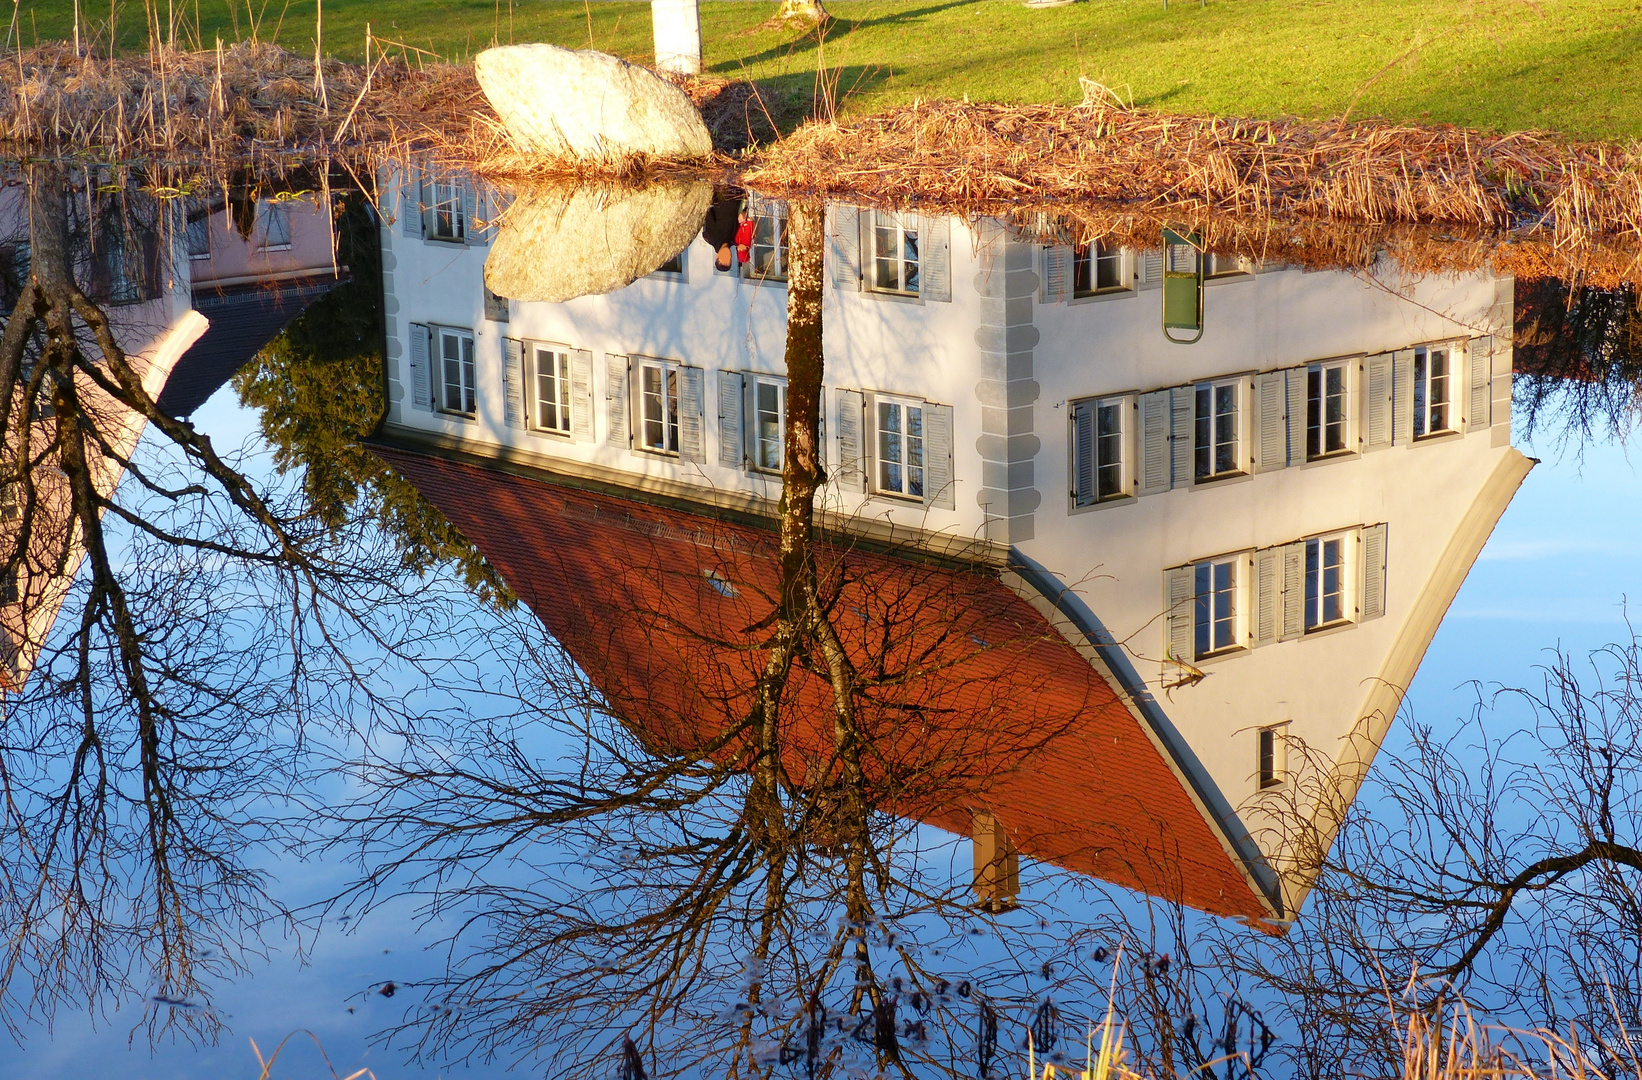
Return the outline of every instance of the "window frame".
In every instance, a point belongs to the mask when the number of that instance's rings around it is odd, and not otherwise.
[[[1073,511],[1083,511],[1134,499],[1135,448],[1135,426],[1138,422],[1136,396],[1133,392],[1076,399],[1069,403],[1069,464],[1072,482],[1068,485]],[[1076,408],[1087,405],[1092,408],[1094,428],[1091,444],[1095,457],[1091,470],[1095,486],[1094,497],[1085,501],[1077,487],[1079,468],[1076,425]],[[1120,425],[1116,436],[1118,451],[1118,490],[1111,494],[1101,495],[1101,472],[1111,464],[1102,458],[1100,424],[1102,411],[1109,408],[1116,409]]]
[[[875,210],[871,210],[866,217],[866,257],[864,263],[863,282],[869,292],[890,296],[922,298],[924,260],[922,224],[917,215]],[[893,258],[897,267],[897,287],[879,286],[877,270],[880,259],[878,250],[880,219],[889,223],[885,228],[895,230],[899,254]],[[913,260],[908,260],[905,255],[906,235],[912,232],[917,249]],[[906,267],[909,261],[913,264],[915,280],[911,288],[907,287]]]
[[[686,246],[654,269],[648,276],[662,280],[677,281],[688,281],[688,261],[689,247]],[[676,267],[672,266],[673,263],[677,263]]]
[[[633,443],[637,451],[658,456],[676,458],[681,457],[680,408],[681,383],[683,363],[662,358],[636,355],[633,359],[634,430]],[[661,446],[650,445],[647,440],[646,426],[650,423],[646,410],[651,395],[645,386],[644,379],[646,368],[660,371],[660,391],[656,398],[662,413],[660,420],[662,440]]]
[[[437,373],[439,392],[436,411],[443,415],[469,419],[477,418],[476,355],[476,337],[470,329],[431,324],[429,328],[437,346],[431,361],[438,364]],[[444,345],[447,338],[458,340],[458,392],[466,409],[453,409],[448,407],[450,384]],[[461,343],[466,344],[466,356],[462,355]]]
[[[257,224],[261,239],[257,250],[264,252],[288,251],[292,248],[290,216],[288,212],[288,206],[283,203],[269,201],[261,204],[258,213],[259,219]],[[275,222],[283,237],[275,238]]]
[[[1247,551],[1193,561],[1190,565],[1193,573],[1192,641],[1194,662],[1214,659],[1246,650],[1247,590]],[[1206,595],[1212,598],[1224,591],[1230,593],[1230,642],[1217,645],[1215,641],[1215,625],[1221,621],[1212,611],[1208,625],[1208,649],[1199,649],[1199,642],[1204,626],[1202,619]],[[1222,590],[1215,586],[1214,571],[1222,567],[1229,567],[1231,579],[1229,590]],[[1202,593],[1200,583],[1205,570],[1209,576],[1209,593]]]
[[[428,177],[426,183],[428,199],[425,218],[424,239],[435,242],[462,245],[468,242],[471,223],[467,222],[464,206],[465,185],[459,180],[443,179]],[[440,230],[441,214],[448,215],[449,233]]]
[[[1191,476],[1193,485],[1214,483],[1250,473],[1248,420],[1249,400],[1246,377],[1237,376],[1193,383],[1192,438],[1192,457]],[[1218,391],[1229,389],[1233,392],[1233,405],[1230,414],[1234,428],[1232,439],[1232,465],[1223,469],[1213,468],[1216,460],[1215,449],[1219,444],[1216,420],[1222,415],[1217,408]],[[1198,412],[1204,391],[1210,394],[1211,410],[1209,414],[1210,430],[1207,445],[1200,437],[1203,418]],[[1208,460],[1210,467],[1206,473],[1199,470],[1199,459],[1206,445],[1209,451]]]
[[[1459,401],[1455,391],[1457,383],[1456,357],[1465,350],[1456,341],[1441,341],[1415,346],[1410,361],[1411,399],[1413,407],[1411,421],[1412,440],[1417,441],[1460,433]],[[1430,356],[1433,351],[1442,351],[1445,355],[1446,372],[1441,377],[1445,396],[1441,404],[1444,417],[1444,426],[1433,429],[1430,423],[1431,405],[1431,385]]]
[[[765,474],[780,474],[783,470],[787,411],[787,382],[785,378],[759,373],[749,373],[745,376],[747,383],[749,408],[744,409],[745,415],[746,460],[750,471]],[[766,387],[775,390],[777,396],[776,461],[772,467],[762,464],[760,452],[763,447],[761,420],[762,409],[759,399],[760,389]]]
[[[1302,636],[1325,632],[1356,622],[1357,577],[1354,556],[1356,530],[1341,530],[1309,537],[1299,542],[1304,544],[1303,578],[1304,612],[1302,623]],[[1321,561],[1329,543],[1338,543],[1339,549],[1337,592],[1340,612],[1334,619],[1325,619],[1323,608],[1327,595],[1324,591],[1327,569]],[[1315,566],[1313,560],[1314,545],[1317,556]]]
[[[521,343],[526,352],[528,385],[527,429],[537,434],[567,439],[573,437],[575,400],[572,392],[571,359],[572,350],[565,346],[543,341],[526,340]],[[543,353],[555,358],[553,379],[557,396],[554,407],[559,410],[562,426],[550,427],[541,422],[542,395],[541,362]]]
[[[1223,256],[1206,252],[1201,256],[1204,260],[1204,282],[1225,281],[1254,276],[1254,263],[1244,256]],[[1235,261],[1233,268],[1221,269],[1217,267],[1221,260]]]
[[[1358,364],[1358,358],[1343,358],[1316,362],[1306,365],[1306,414],[1304,460],[1308,462],[1327,460],[1356,452],[1356,423],[1354,415],[1357,403],[1353,376]],[[1332,450],[1327,448],[1327,376],[1333,370],[1339,370],[1341,377],[1340,447]],[[1313,430],[1312,417],[1316,405],[1319,422],[1319,452],[1312,453],[1311,434]],[[1313,396],[1311,382],[1314,375],[1318,378],[1322,393],[1320,398]]]
[[[927,499],[928,466],[926,414],[929,403],[924,399],[897,394],[874,393],[869,396],[872,426],[870,490],[873,494],[911,502],[924,503]],[[902,418],[901,429],[898,433],[900,445],[900,458],[895,463],[902,468],[902,483],[899,489],[886,486],[883,481],[886,459],[883,452],[884,446],[883,409],[887,406],[900,409]],[[918,411],[919,435],[913,436],[908,429],[907,412],[910,408]],[[910,472],[915,467],[920,475],[918,492],[913,494]],[[919,464],[914,466],[907,463],[916,437]]]
[[[785,213],[762,212],[762,211],[751,214],[753,229],[752,239],[749,244],[748,261],[741,266],[741,276],[752,281],[784,284],[789,280],[787,218]],[[758,261],[758,254],[761,249],[769,251],[771,260],[779,266],[775,272],[759,272],[756,268]],[[775,233],[773,243],[761,244],[759,240],[759,229],[767,223]]]
[[[1073,246],[1069,298],[1075,300],[1114,295],[1133,291],[1130,267],[1130,254],[1127,248],[1097,240],[1081,246],[1086,253],[1080,256],[1079,247]],[[1100,262],[1107,257],[1115,261],[1118,284],[1103,286],[1099,285],[1099,272]],[[1089,288],[1080,287],[1080,265],[1089,268]]]

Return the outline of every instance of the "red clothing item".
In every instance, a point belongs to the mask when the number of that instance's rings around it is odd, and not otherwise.
[[[754,232],[754,223],[751,219],[741,221],[738,225],[735,236],[735,241],[737,257],[740,263],[747,263],[750,258],[750,247]]]

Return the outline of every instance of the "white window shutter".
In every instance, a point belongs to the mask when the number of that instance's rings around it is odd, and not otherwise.
[[[593,442],[595,437],[594,428],[593,364],[591,351],[586,350],[572,350],[570,356],[572,415],[572,439],[576,442]]]
[[[1363,621],[1383,616],[1385,612],[1385,580],[1387,545],[1387,524],[1381,523],[1361,529],[1360,538],[1361,585],[1358,620]]]
[[[920,294],[926,301],[950,302],[952,298],[951,271],[950,220],[944,216],[920,216],[920,261],[919,273],[920,283]]]
[[[864,401],[862,392],[838,388],[836,393],[839,458],[838,481],[842,489],[855,492],[865,491],[864,441],[863,424]]]
[[[421,202],[423,191],[417,166],[407,163],[403,176],[399,220],[402,235],[408,238],[422,238],[424,234],[424,222]]]
[[[1492,336],[1483,336],[1471,339],[1468,344],[1469,390],[1468,410],[1466,418],[1467,430],[1477,430],[1490,426],[1492,350]]]
[[[1305,631],[1305,543],[1287,544],[1281,548],[1281,604],[1282,616],[1280,630],[1280,640],[1286,640],[1303,636]]]
[[[1169,490],[1171,477],[1170,461],[1171,391],[1163,390],[1139,396],[1138,408],[1140,421],[1140,464],[1137,489],[1137,495],[1148,495]]]
[[[411,407],[419,411],[432,411],[430,327],[413,323],[410,327],[410,371],[409,390]]]
[[[925,503],[929,506],[944,509],[955,509],[953,410],[949,405],[925,404],[924,412]]]
[[[681,459],[694,462],[705,462],[704,413],[704,369],[697,367],[680,367],[679,372],[679,454]]]
[[[1176,487],[1187,486],[1191,483],[1193,475],[1193,443],[1195,424],[1195,387],[1175,387],[1171,392],[1172,408],[1170,447],[1172,467],[1172,485]]]
[[[1097,497],[1095,485],[1095,443],[1096,407],[1093,401],[1082,401],[1073,405],[1071,417],[1072,435],[1073,485],[1070,493],[1075,506],[1085,506],[1093,504]]]
[[[524,351],[520,340],[504,337],[504,383],[505,423],[510,428],[521,429],[525,428],[525,398]]]
[[[607,443],[614,446],[632,447],[632,435],[628,418],[630,393],[629,386],[629,360],[628,356],[606,353],[607,390],[606,397],[608,422]]]
[[[1390,446],[1392,441],[1393,395],[1393,354],[1378,354],[1367,358],[1364,367],[1364,403],[1362,413],[1363,446],[1365,451],[1381,450]]]
[[[1063,245],[1047,245],[1042,248],[1044,273],[1040,293],[1040,303],[1047,304],[1062,302],[1070,296],[1073,271],[1073,252],[1071,248]]]
[[[1393,354],[1392,379],[1393,404],[1392,417],[1392,445],[1408,445],[1413,441],[1413,409],[1414,401],[1413,380],[1414,350],[1400,350]]]
[[[1165,570],[1164,597],[1166,606],[1164,619],[1166,657],[1189,662],[1195,659],[1194,633],[1195,595],[1195,568],[1189,565]]]
[[[744,447],[742,409],[744,392],[743,377],[739,372],[720,370],[717,374],[718,420],[718,461],[721,466],[738,469],[744,466],[746,454]]]
[[[1251,645],[1257,647],[1276,641],[1282,623],[1280,599],[1282,562],[1280,549],[1268,548],[1256,552],[1253,559],[1254,565],[1255,604],[1251,628]]]
[[[1287,423],[1287,438],[1289,461],[1291,465],[1303,464],[1306,460],[1307,442],[1308,368],[1287,369],[1287,401],[1286,405]]]
[[[841,290],[858,291],[861,287],[862,264],[861,243],[862,212],[859,208],[835,204],[831,209],[833,217],[831,235],[831,271],[833,285]]]
[[[1285,372],[1280,371],[1259,374],[1256,381],[1257,440],[1255,470],[1262,472],[1284,467],[1287,463],[1287,434],[1285,418],[1287,413]]]

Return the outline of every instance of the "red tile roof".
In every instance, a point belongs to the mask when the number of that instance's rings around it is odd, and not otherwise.
[[[818,549],[818,566],[834,601],[833,621],[865,680],[861,721],[870,734],[872,778],[883,806],[966,836],[975,809],[991,809],[1027,855],[1221,915],[1261,919],[1272,913],[1129,709],[1081,655],[990,569],[954,567],[878,552],[832,546]],[[380,448],[376,451],[420,489],[485,555],[612,704],[648,741],[681,747],[719,733],[745,715],[763,652],[755,647],[778,588],[773,531],[424,454]],[[788,688],[783,751],[789,772],[824,768],[831,742],[827,687],[820,677],[796,668]]]

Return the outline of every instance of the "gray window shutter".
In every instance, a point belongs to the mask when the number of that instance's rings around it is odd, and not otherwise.
[[[1195,406],[1195,387],[1176,387],[1171,391],[1172,404],[1171,436],[1172,484],[1177,487],[1190,485],[1193,474],[1193,446]]]
[[[430,371],[431,358],[430,329],[427,325],[413,323],[410,327],[410,370],[409,393],[412,408],[421,411],[432,411],[432,395]]]
[[[1188,662],[1195,659],[1194,628],[1195,588],[1195,568],[1191,565],[1165,570],[1164,594],[1165,604],[1165,639],[1166,657]]]
[[[679,372],[679,453],[681,459],[694,462],[705,462],[704,429],[704,370],[697,367],[680,367]]]
[[[920,295],[927,301],[950,302],[952,298],[951,276],[950,223],[948,217],[920,217]]]
[[[1468,344],[1469,396],[1467,416],[1467,430],[1477,430],[1490,426],[1492,347],[1492,339],[1489,335],[1471,339]]]
[[[862,429],[864,405],[862,392],[840,389],[836,391],[839,460],[838,481],[842,489],[855,492],[865,491],[864,441]]]
[[[1303,464],[1306,460],[1307,438],[1307,395],[1308,368],[1287,369],[1287,444],[1290,464]]]
[[[607,441],[611,446],[632,447],[632,437],[628,419],[629,401],[629,360],[628,356],[606,353],[607,391],[606,397],[608,422]]]
[[[1301,542],[1287,545],[1280,549],[1281,557],[1281,602],[1282,616],[1280,632],[1280,641],[1303,636],[1305,629],[1305,544]]]
[[[419,199],[421,207],[421,234],[424,238],[433,234],[435,213],[433,202],[433,193],[431,183],[430,168],[426,163],[419,167]]]
[[[511,428],[522,429],[526,426],[525,418],[524,371],[524,352],[520,340],[504,337],[504,388],[506,425]]]
[[[421,203],[423,192],[419,167],[407,163],[404,174],[404,182],[401,189],[400,226],[402,235],[408,238],[422,238],[424,234],[424,221]]]
[[[1393,373],[1393,354],[1380,354],[1366,358],[1363,382],[1365,388],[1362,426],[1364,451],[1380,450],[1390,446],[1392,441],[1393,400],[1392,395]]]
[[[953,452],[953,408],[947,405],[926,404],[924,411],[925,505],[946,509],[955,509],[955,486]]]
[[[833,218],[831,236],[831,262],[832,283],[839,289],[855,291],[861,289],[861,209],[854,207],[835,204],[832,208]]]
[[[1075,506],[1085,506],[1093,504],[1096,500],[1094,450],[1094,437],[1096,422],[1096,405],[1091,400],[1075,403],[1072,410],[1072,436],[1073,482],[1071,494]]]
[[[591,351],[586,350],[571,350],[570,356],[572,414],[572,437],[575,442],[593,442],[595,437],[594,430],[593,364]]]
[[[1252,646],[1256,647],[1276,641],[1282,621],[1280,599],[1281,592],[1280,583],[1282,564],[1280,549],[1268,548],[1254,554],[1255,603],[1252,624]]]
[[[738,469],[743,467],[746,455],[743,445],[742,407],[744,394],[743,377],[739,372],[720,370],[717,375],[718,423],[718,463],[724,467]]]
[[[1364,621],[1384,616],[1385,610],[1385,577],[1387,546],[1387,524],[1381,523],[1362,529],[1360,534],[1361,548],[1361,590],[1358,619]]]
[[[1255,471],[1262,472],[1284,467],[1287,463],[1287,432],[1285,418],[1287,414],[1286,377],[1283,371],[1263,373],[1257,377],[1256,388],[1257,429],[1258,433]]]
[[[1137,261],[1139,267],[1138,284],[1142,287],[1155,287],[1162,284],[1164,263],[1164,251],[1160,248],[1146,250],[1139,255]]]
[[[1140,419],[1140,462],[1137,495],[1149,495],[1168,490],[1171,476],[1170,463],[1171,391],[1163,390],[1140,396],[1138,404]]]
[[[461,205],[464,227],[464,240],[471,245],[482,245],[488,241],[481,235],[477,222],[479,202],[476,181],[469,176],[461,179]]]
[[[1392,380],[1393,402],[1393,445],[1407,445],[1412,442],[1413,424],[1413,374],[1414,350],[1399,350],[1393,356]]]
[[[1043,249],[1044,274],[1040,294],[1040,302],[1046,304],[1058,303],[1070,297],[1073,272],[1073,252],[1071,248],[1061,245],[1046,245]]]

